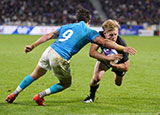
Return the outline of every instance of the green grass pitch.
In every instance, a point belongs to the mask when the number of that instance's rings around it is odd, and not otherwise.
[[[4,101],[8,94],[15,90],[18,85],[23,79],[27,75],[31,73],[35,67],[42,53],[54,40],[51,40],[39,46],[27,55],[24,53],[24,49],[25,45],[30,44],[41,36],[19,35],[0,35],[0,115],[7,115],[11,114],[20,115],[38,115],[36,114],[47,115],[51,114],[54,115],[158,115],[160,112],[160,49],[160,37],[149,37],[127,36],[123,36],[123,37],[129,46],[133,47],[137,50],[137,54],[134,56],[130,56],[130,66],[129,70],[126,75],[124,80],[122,86],[118,87],[114,83],[113,73],[110,71],[106,72],[101,82],[100,87],[97,93],[95,103],[89,104],[84,104],[80,102],[86,97],[89,92],[89,82],[92,76],[94,67],[96,60],[89,57],[89,51],[90,43],[86,46],[76,55],[71,59],[72,86],[64,91],[60,93],[55,94],[45,97],[46,102],[46,107],[37,106],[32,100],[33,96],[49,87],[58,82],[57,78],[53,76],[51,71],[33,83],[22,92],[18,97],[13,104],[8,104]]]

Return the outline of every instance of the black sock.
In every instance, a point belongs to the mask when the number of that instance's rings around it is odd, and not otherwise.
[[[91,98],[95,98],[95,94],[99,86],[99,84],[96,86],[90,86],[90,96]]]

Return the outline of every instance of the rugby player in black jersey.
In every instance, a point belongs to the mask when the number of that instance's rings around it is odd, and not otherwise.
[[[115,80],[115,84],[118,86],[120,86],[122,83],[122,81],[126,72],[128,71],[129,67],[129,62],[128,53],[124,53],[124,52],[117,51],[118,53],[123,55],[123,58],[121,59],[116,63],[107,61],[105,57],[107,55],[104,55],[103,51],[103,47],[100,46],[94,43],[91,44],[90,52],[90,56],[94,58],[98,59],[95,65],[94,72],[93,76],[90,82],[90,95],[87,97],[81,102],[86,103],[90,103],[94,102],[95,96],[95,94],[99,86],[99,83],[103,76],[105,72],[111,68],[113,73],[114,73]],[[126,44],[124,40],[118,35],[118,32],[120,28],[120,26],[118,22],[114,20],[108,19],[110,20],[105,21],[102,25],[103,31],[99,32],[103,38],[109,39],[115,42],[120,45],[125,46],[126,46]],[[98,50],[100,47],[102,50],[101,54],[100,52],[99,54]],[[113,56],[107,56],[108,58]],[[103,54],[104,56],[102,56]]]

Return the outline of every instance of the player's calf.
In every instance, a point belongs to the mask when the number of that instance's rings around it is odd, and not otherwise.
[[[114,81],[115,79],[115,83],[117,86],[121,86],[123,80],[126,73],[126,72],[112,69],[112,70],[114,73],[115,78]]]
[[[95,86],[90,86],[90,95],[85,98],[82,102],[83,103],[90,103],[94,102],[95,96],[95,94],[99,86],[99,85]]]

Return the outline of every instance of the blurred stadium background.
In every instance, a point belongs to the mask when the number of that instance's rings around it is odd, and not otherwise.
[[[66,115],[160,115],[160,74],[159,70],[160,64],[159,57],[160,59],[160,38],[160,0],[0,0],[0,71],[1,69],[0,76],[0,115],[14,115],[12,114],[21,115]],[[128,45],[135,48],[137,52],[136,56],[130,56],[130,68],[126,75],[122,86],[118,87],[114,85],[113,73],[110,71],[106,72],[104,76],[97,94],[96,102],[92,104],[83,104],[81,102],[89,92],[89,82],[92,76],[94,67],[96,60],[89,57],[88,52],[89,52],[90,44],[83,48],[77,55],[72,58],[71,65],[73,80],[72,86],[64,92],[49,96],[45,98],[47,106],[45,107],[38,107],[32,100],[33,96],[37,93],[57,83],[57,79],[53,77],[52,72],[49,72],[43,77],[22,92],[13,104],[7,104],[5,101],[6,96],[14,90],[27,74],[32,72],[45,48],[46,48],[55,40],[51,40],[41,45],[30,53],[26,55],[24,52],[24,48],[26,44],[31,44],[42,35],[53,31],[63,24],[67,24],[75,21],[75,12],[80,6],[89,9],[92,14],[92,22],[91,27],[99,31],[101,28],[101,24],[107,19],[116,19],[121,25],[120,33]]]
[[[57,28],[53,28],[58,26],[70,23],[75,22],[75,12],[79,7],[83,7],[89,10],[92,14],[92,26],[100,27],[103,22],[107,19],[114,19],[118,21],[121,25],[120,35],[137,35],[142,34],[151,36],[152,35],[160,35],[160,0],[0,0],[0,34],[44,34],[51,31],[55,30]],[[36,29],[37,27],[35,26],[52,26],[52,28],[43,28]],[[21,26],[23,27],[4,27],[7,25]],[[36,30],[41,32],[30,32]],[[139,29],[147,30],[145,31],[139,31]],[[100,28],[95,28],[98,30]]]

